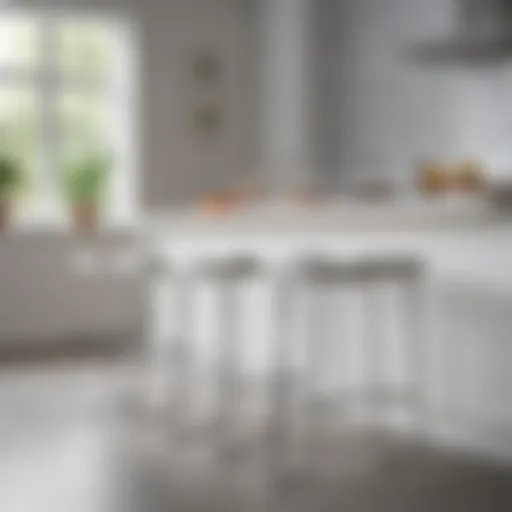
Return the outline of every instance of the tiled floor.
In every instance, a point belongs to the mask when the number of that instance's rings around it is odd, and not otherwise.
[[[434,455],[396,444],[378,445],[389,454],[401,455],[388,464],[380,465],[372,444],[365,437],[352,435],[337,439],[335,445],[324,446],[323,466],[328,469],[322,480],[312,477],[286,482],[270,493],[260,468],[240,462],[221,471],[217,463],[197,462],[190,451],[184,460],[183,453],[162,442],[161,432],[150,429],[125,402],[128,380],[122,366],[94,364],[49,366],[27,370],[15,368],[0,373],[0,512],[74,512],[247,511],[255,510],[335,512],[344,511],[377,511],[496,512],[512,510],[512,472],[469,461],[454,455]]]

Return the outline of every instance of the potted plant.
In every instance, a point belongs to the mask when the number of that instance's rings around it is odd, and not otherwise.
[[[9,224],[13,199],[14,195],[19,191],[23,182],[23,167],[20,161],[11,153],[4,151],[0,151],[0,230],[5,230]]]
[[[75,155],[67,160],[63,170],[63,187],[66,198],[70,206],[75,227],[80,231],[91,231],[99,225],[102,202],[108,179],[109,172],[111,168],[111,161],[108,155],[103,152],[93,151],[79,155]]]

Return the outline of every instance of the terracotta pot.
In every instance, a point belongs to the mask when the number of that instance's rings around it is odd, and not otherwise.
[[[11,208],[8,202],[2,201],[0,201],[0,231],[6,231],[10,223],[11,213]]]
[[[99,222],[99,213],[97,205],[88,203],[79,203],[72,206],[72,214],[75,227],[79,232],[87,232],[95,230],[98,226]]]

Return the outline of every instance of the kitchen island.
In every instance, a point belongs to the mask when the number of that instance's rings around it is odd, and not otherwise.
[[[307,207],[275,202],[256,205],[227,215],[208,216],[193,210],[152,213],[144,224],[144,235],[153,247],[161,254],[173,257],[177,254],[200,255],[238,251],[252,252],[266,259],[289,257],[299,253],[325,252],[348,258],[371,254],[404,253],[420,255],[430,263],[434,274],[444,277],[491,284],[512,286],[512,274],[507,270],[512,257],[512,215],[496,209],[482,201],[464,199],[448,201],[423,201],[412,199],[406,201],[372,204],[345,200]]]
[[[512,274],[509,269],[512,258],[512,216],[482,202],[470,201],[426,203],[412,201],[390,204],[366,204],[339,201],[317,207],[300,207],[277,203],[267,203],[224,216],[206,216],[193,210],[154,212],[148,216],[141,232],[147,249],[172,265],[215,256],[241,253],[254,255],[267,265],[285,265],[298,256],[310,254],[330,255],[343,260],[352,261],[360,257],[411,254],[426,260],[430,271],[434,324],[434,343],[438,356],[431,373],[435,408],[439,411],[439,428],[450,442],[459,442],[468,448],[494,455],[507,455],[507,433],[512,431],[512,401],[506,391],[512,384],[512,357],[508,333],[512,331]],[[265,371],[271,298],[267,281],[263,279],[247,297],[250,313],[240,337],[245,346],[246,372],[257,374]],[[214,356],[217,330],[215,296],[207,286],[198,286],[194,338],[199,342],[201,358],[205,361]],[[354,325],[349,317],[360,318],[359,297],[345,295],[329,324],[328,330],[341,344],[354,342]],[[346,359],[335,375],[326,376],[326,387],[335,386],[352,374],[357,361]],[[162,306],[160,318],[168,325],[173,322],[169,310]],[[393,360],[393,340],[382,340],[389,348],[389,357]]]

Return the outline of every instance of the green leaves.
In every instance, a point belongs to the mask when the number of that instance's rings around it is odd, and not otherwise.
[[[66,197],[70,202],[75,203],[98,204],[101,200],[104,192],[108,183],[108,179],[111,168],[111,158],[103,152],[91,152],[80,155],[76,155],[68,159],[64,166],[63,173],[63,190]]]
[[[7,152],[0,152],[0,199],[5,199],[9,198],[17,192],[22,186],[24,182],[24,176],[23,167],[20,161],[13,155]]]

